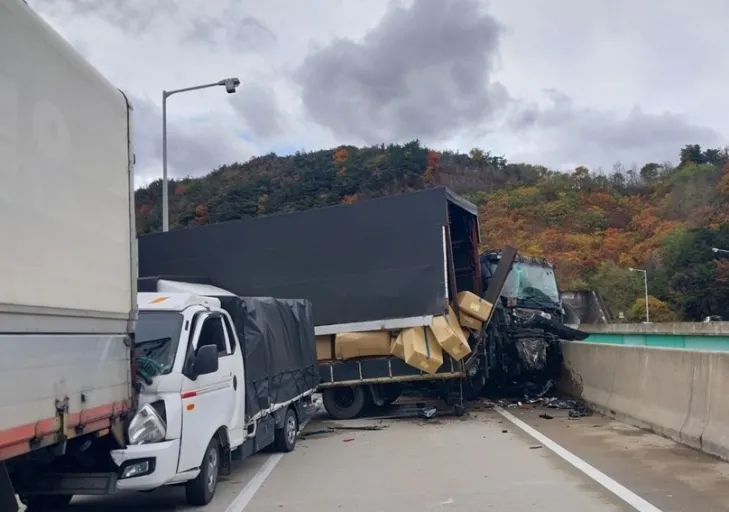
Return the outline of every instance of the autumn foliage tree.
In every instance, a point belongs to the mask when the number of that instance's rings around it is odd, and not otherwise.
[[[710,247],[729,248],[729,153],[724,149],[706,149],[693,143],[677,149],[678,165],[652,162],[627,168],[617,163],[611,170],[590,169],[582,165],[569,172],[559,172],[537,165],[514,163],[485,149],[475,148],[466,153],[429,149],[416,140],[406,143],[365,147],[341,146],[331,150],[300,152],[286,156],[270,154],[220,167],[204,177],[170,180],[170,225],[174,229],[261,215],[267,215],[344,204],[436,186],[447,186],[479,206],[482,249],[514,245],[523,253],[547,258],[556,264],[561,288],[588,287],[599,291],[615,318],[619,312],[636,319],[643,290],[641,277],[626,270],[629,266],[647,269],[650,293],[657,302],[655,320],[673,318],[697,320],[711,314],[729,318],[729,259],[720,259]],[[158,230],[161,224],[161,180],[135,191],[137,232],[146,233]]]
[[[651,322],[663,323],[668,322],[675,322],[679,317],[671,308],[667,303],[653,296],[648,296],[648,311]],[[628,312],[627,319],[632,322],[642,322],[646,320],[646,302],[644,297],[636,299],[636,300]]]

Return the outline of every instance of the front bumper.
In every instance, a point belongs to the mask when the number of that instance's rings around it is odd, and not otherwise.
[[[155,489],[170,483],[174,483],[177,472],[178,459],[180,444],[180,439],[155,443],[129,446],[123,449],[113,450],[111,454],[115,463],[119,468],[119,475],[117,483],[117,490],[132,490],[141,491]],[[128,478],[122,478],[124,469],[138,462],[149,461],[148,468],[149,472]]]

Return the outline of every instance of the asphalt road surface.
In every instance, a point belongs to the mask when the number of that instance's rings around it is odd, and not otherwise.
[[[222,478],[214,502],[203,510],[207,512],[313,512],[370,511],[387,512],[433,511],[526,511],[593,512],[638,510],[645,512],[700,510],[729,512],[729,465],[667,440],[597,415],[576,420],[568,420],[566,412],[525,407],[504,410],[476,410],[461,418],[437,417],[430,420],[355,420],[347,422],[316,421],[307,427],[307,431],[324,427],[377,425],[385,428],[378,431],[338,430],[301,439],[292,454],[262,454],[236,464],[232,476]],[[171,511],[200,510],[185,506],[183,488],[170,488],[147,493],[121,494],[100,498],[75,498],[71,511]],[[546,412],[551,418],[539,417]]]

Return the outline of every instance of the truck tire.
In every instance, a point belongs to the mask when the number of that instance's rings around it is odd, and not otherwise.
[[[201,469],[199,474],[194,480],[190,481],[186,484],[186,499],[188,504],[194,506],[204,506],[210,503],[214,496],[217,487],[220,470],[220,446],[217,438],[215,436],[210,442],[206,450],[201,465]]]
[[[298,421],[295,413],[293,409],[289,408],[286,413],[283,426],[275,430],[275,437],[274,446],[276,451],[285,453],[293,451],[296,444],[298,432]]]
[[[343,420],[356,418],[365,410],[368,403],[367,395],[370,391],[361,385],[356,387],[343,387],[327,388],[323,390],[322,394],[323,404],[329,415],[336,419]]]
[[[53,512],[65,510],[69,505],[72,499],[72,495],[34,495],[36,496],[21,497],[21,501],[26,507],[26,512]]]
[[[388,406],[394,403],[401,396],[403,389],[401,385],[396,384],[392,384],[384,387],[385,392],[385,397],[384,406]]]

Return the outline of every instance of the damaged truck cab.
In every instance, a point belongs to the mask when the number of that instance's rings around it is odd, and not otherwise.
[[[129,445],[111,453],[119,469],[118,489],[145,491],[172,484],[185,484],[188,503],[200,506],[210,502],[215,492],[220,472],[229,468],[233,452],[239,450],[244,458],[272,444],[284,453],[294,449],[301,423],[307,415],[308,399],[315,388],[313,329],[310,306],[304,301],[282,301],[274,299],[242,299],[224,290],[209,286],[160,280],[151,285],[158,291],[138,293],[139,317],[135,344],[140,406],[128,429]],[[289,335],[271,339],[265,324],[273,309],[276,320]],[[293,354],[278,353],[293,346]],[[140,283],[140,289],[150,286]],[[286,371],[273,373],[283,367]]]
[[[505,300],[505,306],[524,314],[535,313],[540,314],[546,318],[553,318],[560,322],[564,320],[565,310],[560,298],[560,292],[555,273],[555,266],[551,263],[544,259],[520,255],[516,255],[512,264],[509,274],[504,283],[501,295]],[[482,277],[484,282],[484,286],[488,286],[502,257],[502,250],[488,250],[480,255]]]
[[[588,336],[584,332],[568,327],[565,323],[569,313],[562,302],[554,265],[542,258],[517,255],[513,260],[510,272],[504,283],[498,305],[495,324],[491,334],[489,348],[492,371],[491,386],[500,387],[518,382],[520,386],[544,389],[557,377],[561,364],[561,340],[580,340]],[[501,250],[486,250],[480,257],[484,287],[489,285],[503,256]]]

